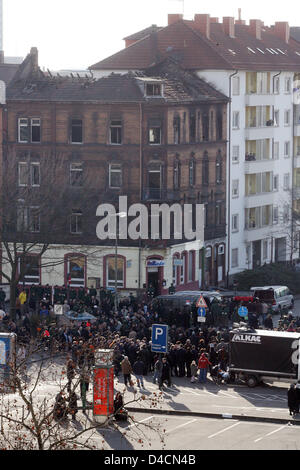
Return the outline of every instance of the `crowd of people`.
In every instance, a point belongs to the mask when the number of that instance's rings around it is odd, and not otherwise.
[[[133,377],[138,388],[145,389],[145,377],[150,375],[152,380],[161,390],[166,382],[171,388],[173,377],[186,378],[193,382],[206,383],[208,371],[213,379],[227,381],[229,331],[235,323],[246,320],[239,317],[238,310],[240,306],[248,306],[248,325],[253,328],[284,329],[291,331],[300,331],[299,320],[294,318],[292,312],[287,312],[279,322],[278,327],[274,328],[270,307],[254,299],[230,298],[212,302],[208,314],[209,322],[195,325],[188,316],[184,317],[181,312],[174,313],[169,328],[169,342],[168,353],[163,356],[151,352],[151,328],[153,323],[163,323],[163,312],[154,307],[153,298],[148,296],[138,299],[132,295],[120,300],[117,311],[115,311],[114,298],[110,291],[91,289],[79,289],[70,294],[69,290],[48,288],[37,294],[37,288],[29,292],[22,288],[18,293],[15,319],[5,312],[5,298],[2,302],[0,313],[0,331],[16,332],[19,344],[26,345],[35,337],[51,353],[65,354],[67,361],[67,378],[68,406],[61,406],[62,400],[61,394],[57,396],[56,405],[59,414],[65,415],[66,410],[72,410],[72,419],[76,419],[78,397],[72,387],[75,376],[79,378],[80,394],[84,412],[87,406],[86,396],[91,378],[91,372],[94,365],[94,354],[96,349],[113,349],[114,374],[129,387],[133,385]],[[62,305],[62,313],[73,312],[73,321],[64,321],[64,315],[54,315],[54,303]],[[92,314],[92,320],[81,321],[80,316],[83,312]]]

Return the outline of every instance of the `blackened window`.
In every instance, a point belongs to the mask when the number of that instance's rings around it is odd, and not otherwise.
[[[71,124],[71,142],[74,143],[82,143],[83,141],[83,124],[81,119],[72,119]]]
[[[113,164],[109,165],[109,187],[112,188],[121,188],[122,186],[122,166],[119,164]]]
[[[217,114],[216,125],[216,130],[217,140],[223,140],[223,117],[222,110],[218,110]]]
[[[181,117],[178,116],[174,117],[173,125],[174,133],[174,144],[180,144],[180,118]]]
[[[209,183],[209,163],[208,154],[209,153],[205,152],[202,164],[202,183],[206,185],[210,184]]]
[[[155,84],[151,83],[153,84],[146,84],[146,96],[162,96],[162,84]]]
[[[192,157],[189,162],[189,185],[190,187],[194,187],[195,185],[195,161]]]
[[[70,185],[74,187],[81,187],[83,184],[83,167],[82,163],[79,163],[75,162],[70,164]]]
[[[222,157],[220,153],[219,153],[216,160],[216,182],[217,184],[221,184],[222,182]]]
[[[209,114],[206,112],[205,111],[202,115],[202,137],[204,141],[208,141],[209,139]]]
[[[41,123],[39,118],[35,118],[31,119],[31,142],[36,143],[40,143],[41,139]]]
[[[189,118],[190,126],[190,142],[195,142],[196,140],[196,116],[195,112],[191,112],[190,115],[190,120]]]
[[[118,145],[122,144],[122,121],[120,120],[111,120],[110,127],[110,143],[113,144]]]
[[[174,164],[174,166],[173,173],[174,171],[173,178],[174,188],[175,190],[180,188],[180,163],[177,159]]]

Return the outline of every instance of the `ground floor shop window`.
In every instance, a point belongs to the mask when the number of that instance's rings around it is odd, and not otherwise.
[[[40,255],[26,255],[19,257],[19,268],[20,278],[19,282],[27,285],[38,284],[41,282],[40,277]]]
[[[115,287],[116,281],[116,277],[117,279],[117,288],[121,288],[125,287],[125,260],[122,258],[118,257],[117,260],[117,269],[116,271],[116,266],[115,257],[113,256],[108,256],[106,262],[106,278],[107,284],[106,282],[107,287]]]

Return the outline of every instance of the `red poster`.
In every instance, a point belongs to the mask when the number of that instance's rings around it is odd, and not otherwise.
[[[93,385],[94,389],[93,391],[94,401],[93,414],[100,416],[108,416],[113,414],[114,387],[114,368],[106,369],[102,369],[98,368],[94,370],[94,381]]]

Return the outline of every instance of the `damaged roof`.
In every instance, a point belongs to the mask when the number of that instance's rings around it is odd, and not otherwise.
[[[228,101],[226,96],[192,73],[183,70],[172,58],[163,62],[146,73],[138,73],[114,74],[98,79],[93,79],[86,77],[50,76],[40,71],[25,79],[14,80],[7,90],[7,101],[31,101],[78,102],[116,103],[147,102],[161,104],[166,102],[175,104],[184,102],[188,103],[195,102]],[[157,80],[163,82],[163,96],[154,98],[145,96],[144,83],[151,80],[157,82]]]

